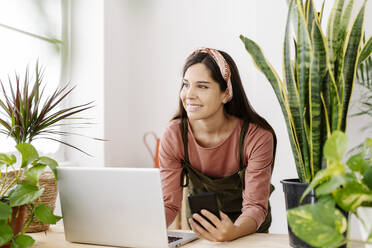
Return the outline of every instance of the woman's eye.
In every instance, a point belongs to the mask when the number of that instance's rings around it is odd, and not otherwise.
[[[199,85],[199,88],[206,89],[208,89],[208,86],[203,85]]]
[[[183,82],[182,86],[186,88],[189,87],[189,83],[187,83]]]

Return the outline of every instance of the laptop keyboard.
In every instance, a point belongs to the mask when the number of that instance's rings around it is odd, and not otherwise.
[[[178,237],[168,236],[168,243],[171,243],[181,239],[182,238]]]

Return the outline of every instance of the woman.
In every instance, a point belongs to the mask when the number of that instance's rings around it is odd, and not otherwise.
[[[220,208],[220,219],[206,210],[200,211],[203,216],[196,214],[187,216],[192,229],[199,237],[212,241],[229,241],[256,232],[267,232],[271,222],[270,206],[268,201],[272,188],[270,181],[275,156],[276,142],[276,136],[270,125],[251,108],[244,91],[238,70],[233,60],[227,53],[209,48],[200,48],[192,53],[187,59],[183,69],[182,87],[180,92],[179,109],[177,114],[169,124],[162,136],[159,153],[159,157],[166,214],[167,226],[171,224],[181,207],[182,195],[182,187],[188,187],[190,193],[211,192],[216,192]],[[206,219],[210,220],[214,225],[210,224]]]

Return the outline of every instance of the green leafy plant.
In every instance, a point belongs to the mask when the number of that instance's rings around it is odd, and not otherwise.
[[[372,206],[372,138],[367,138],[363,144],[363,149],[358,153],[350,157],[345,164],[342,160],[347,147],[348,141],[347,137],[343,132],[335,131],[327,141],[324,147],[324,153],[328,163],[328,167],[318,172],[314,179],[304,192],[302,199],[314,188],[318,202],[315,204],[308,204],[288,210],[287,214],[290,227],[295,234],[303,240],[315,247],[337,247],[348,242],[350,228],[347,228],[351,221],[350,214],[354,214],[365,224],[366,220],[364,220],[358,216],[357,211],[358,207],[363,206]],[[364,242],[372,242],[372,230],[368,238]],[[345,213],[349,213],[349,218],[345,219]],[[343,235],[346,231],[348,236]],[[340,211],[343,210],[344,214]]]
[[[345,131],[347,114],[358,65],[364,61],[372,54],[372,36],[361,48],[365,15],[365,1],[358,12],[353,22],[349,24],[354,0],[350,0],[344,7],[344,0],[335,0],[334,5],[328,20],[326,33],[322,30],[321,25],[323,14],[323,6],[320,12],[316,10],[312,0],[290,0],[283,47],[283,78],[282,80],[263,54],[262,50],[254,41],[241,35],[240,37],[258,69],[265,75],[273,88],[282,109],[286,122],[297,171],[300,181],[304,183],[310,183],[318,171],[326,167],[324,155],[322,149],[327,137],[335,130]],[[294,59],[291,55],[291,46],[294,46]],[[294,38],[291,34],[291,23],[294,28]]]
[[[13,83],[9,78],[9,90],[7,91],[2,81],[0,81],[2,95],[0,99],[0,133],[14,139],[16,143],[16,148],[23,159],[17,163],[17,158],[15,154],[0,153],[0,168],[2,172],[0,176],[0,246],[11,242],[13,247],[31,247],[35,240],[25,234],[34,219],[46,224],[55,224],[61,217],[55,216],[49,206],[42,204],[40,197],[45,190],[39,184],[39,178],[46,169],[52,170],[57,180],[56,170],[58,163],[50,157],[40,156],[31,142],[37,139],[48,139],[71,147],[89,155],[81,149],[62,140],[61,137],[69,135],[81,135],[77,133],[62,131],[61,127],[91,124],[87,122],[76,122],[85,119],[74,116],[93,107],[92,102],[67,108],[61,106],[62,101],[71,93],[74,87],[65,86],[59,87],[49,96],[44,95],[45,85],[41,89],[43,74],[37,63],[33,85],[27,69],[22,86],[18,75]],[[16,227],[16,216],[20,215],[22,207],[27,209],[30,214],[18,231]],[[67,120],[74,120],[75,122],[64,122]]]
[[[15,170],[15,165],[17,161],[15,154],[11,155],[0,153],[0,169],[5,168],[5,173],[1,174],[0,179],[1,180],[0,187],[0,246],[7,244],[8,242],[12,242],[12,247],[30,247],[34,242],[33,238],[25,234],[30,225],[35,218],[43,223],[50,224],[55,224],[62,217],[55,216],[49,206],[42,204],[40,198],[45,189],[39,186],[39,179],[43,171],[49,167],[57,179],[56,168],[59,164],[51,158],[43,156],[39,157],[38,153],[34,147],[28,143],[19,143],[16,147],[22,157],[21,170]],[[15,225],[15,216],[19,215],[20,206],[26,206],[31,214],[24,222],[21,228],[18,232],[14,233]],[[10,167],[16,172],[8,184],[8,170]]]

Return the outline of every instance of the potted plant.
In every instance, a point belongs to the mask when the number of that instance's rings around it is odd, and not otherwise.
[[[289,5],[283,48],[283,80],[279,77],[276,71],[263,54],[262,50],[254,41],[241,35],[240,38],[246,49],[253,59],[257,67],[267,78],[274,90],[282,110],[285,120],[299,179],[290,179],[282,181],[286,202],[286,208],[290,209],[299,205],[299,199],[308,185],[314,178],[318,171],[326,167],[326,160],[322,149],[328,136],[335,130],[345,131],[347,114],[358,65],[368,58],[372,51],[372,37],[361,47],[365,15],[365,1],[353,21],[349,25],[353,4],[351,0],[344,6],[344,0],[335,0],[334,5],[328,20],[326,33],[322,30],[321,25],[323,14],[323,8],[318,12],[315,8],[312,0],[290,0]],[[288,225],[291,246],[308,247],[294,235]],[[315,202],[317,198],[312,194],[308,194],[302,204]],[[294,57],[291,56],[291,49],[293,45],[294,49]],[[293,36],[291,32],[291,23],[294,28]]]
[[[308,204],[291,209],[287,213],[289,224],[296,235],[309,244],[315,247],[338,247],[345,244],[349,241],[350,224],[351,218],[346,219],[341,210],[345,213],[354,214],[361,222],[369,232],[364,238],[364,242],[368,242],[372,244],[371,215],[368,218],[368,213],[372,213],[372,138],[367,138],[363,144],[363,149],[349,158],[345,164],[343,158],[348,142],[347,136],[343,132],[335,131],[327,141],[324,147],[324,153],[327,160],[327,168],[320,170],[305,191],[302,198],[315,188],[316,196],[319,201],[315,204]]]
[[[0,177],[0,246],[5,245],[9,246],[11,241],[13,247],[29,247],[34,243],[33,239],[25,234],[32,221],[36,219],[43,223],[54,224],[61,218],[54,215],[51,208],[43,204],[40,199],[44,190],[39,184],[39,179],[43,171],[49,168],[57,179],[56,168],[59,164],[51,158],[39,155],[35,147],[31,144],[33,140],[40,138],[56,141],[85,153],[84,151],[62,140],[62,136],[76,134],[70,132],[60,131],[61,126],[69,125],[90,124],[88,123],[68,123],[62,122],[71,118],[79,120],[84,118],[75,117],[76,114],[93,107],[92,102],[67,108],[61,108],[61,103],[74,89],[67,86],[59,87],[49,96],[45,97],[44,92],[44,86],[41,90],[42,78],[42,72],[36,63],[35,77],[33,86],[27,68],[22,86],[18,75],[14,83],[9,80],[10,91],[5,90],[4,84],[0,81],[2,93],[0,100],[0,133],[11,137],[15,140],[17,149],[22,159],[17,163],[16,154],[0,154],[0,168],[3,172]],[[22,220],[23,211],[29,211],[29,217]]]
[[[21,143],[16,146],[22,157],[21,169],[15,172],[14,176],[8,184],[8,178],[9,174],[8,171],[9,167],[13,167],[17,161],[15,154],[0,154],[0,168],[5,166],[5,172],[1,179],[0,204],[0,246],[8,244],[6,247],[10,247],[10,241],[13,247],[29,247],[35,242],[31,237],[25,234],[32,221],[36,218],[42,223],[55,224],[61,217],[54,215],[50,207],[41,203],[40,197],[45,190],[39,186],[39,178],[44,170],[48,167],[53,171],[56,177],[56,172],[57,162],[51,158],[45,156],[39,157],[38,153],[34,147],[29,143]],[[25,221],[24,218],[26,207],[31,214]]]

